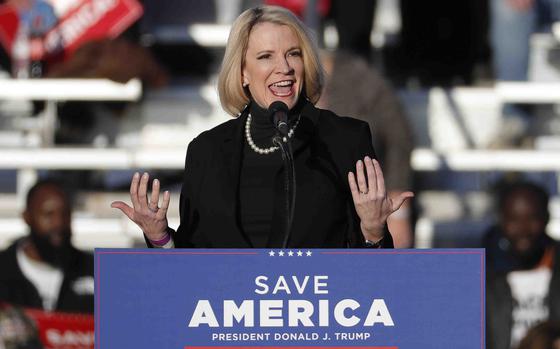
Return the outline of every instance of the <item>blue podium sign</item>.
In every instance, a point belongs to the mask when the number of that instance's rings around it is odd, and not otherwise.
[[[131,348],[159,348],[196,349],[222,347],[227,348],[301,348],[305,347],[354,348],[424,348],[437,349],[484,348],[485,288],[484,251],[480,249],[428,250],[331,250],[323,249],[301,250],[213,250],[183,249],[166,250],[96,249],[95,328],[96,349]]]

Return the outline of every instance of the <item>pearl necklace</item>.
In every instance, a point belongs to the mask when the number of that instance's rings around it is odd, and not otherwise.
[[[268,154],[274,152],[280,148],[276,146],[272,146],[268,148],[261,148],[256,145],[253,140],[251,136],[250,130],[250,126],[252,117],[249,112],[246,122],[245,129],[245,133],[247,141],[249,145],[256,153],[261,154]],[[289,130],[288,134],[288,138],[292,137],[297,126],[298,126],[300,119],[299,115],[295,125]],[[284,142],[288,141],[284,136]]]

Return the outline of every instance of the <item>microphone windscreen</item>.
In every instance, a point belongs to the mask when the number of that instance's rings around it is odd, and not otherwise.
[[[275,101],[269,105],[268,111],[270,119],[275,126],[277,125],[278,121],[283,121],[287,122],[288,113],[289,111],[288,107],[284,102],[280,101]]]
[[[284,102],[280,101],[273,101],[275,102],[271,103],[268,109],[271,114],[279,111],[283,112],[288,113],[288,107]]]
[[[269,117],[271,122],[281,135],[287,136],[289,131],[288,126],[288,107],[285,102],[278,101],[274,101],[276,102],[272,102],[268,108]]]

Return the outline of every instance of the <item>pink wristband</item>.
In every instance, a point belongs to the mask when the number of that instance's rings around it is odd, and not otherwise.
[[[170,240],[171,238],[170,234],[166,233],[166,234],[163,239],[157,240],[153,240],[149,239],[150,241],[153,245],[162,246],[166,245]]]

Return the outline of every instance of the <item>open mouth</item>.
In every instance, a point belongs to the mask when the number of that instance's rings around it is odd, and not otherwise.
[[[289,96],[293,94],[293,87],[295,83],[293,80],[283,80],[269,85],[269,88],[274,95],[278,97],[285,97]]]

